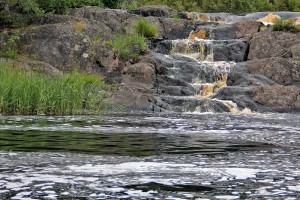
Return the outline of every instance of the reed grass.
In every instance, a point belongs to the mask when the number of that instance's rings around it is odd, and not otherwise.
[[[103,101],[107,96],[107,92],[102,89],[106,87],[103,82],[95,75],[82,74],[75,72],[66,75],[53,78],[39,73],[27,72],[19,68],[14,68],[12,64],[4,63],[0,63],[0,114],[7,115],[34,115],[38,114],[43,115],[65,115],[97,113],[103,109]]]

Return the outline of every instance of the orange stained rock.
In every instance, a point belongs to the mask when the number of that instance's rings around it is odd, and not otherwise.
[[[220,88],[228,86],[227,85],[227,81],[228,75],[227,74],[223,74],[221,78],[221,79],[216,82],[216,88]]]
[[[209,96],[214,94],[215,86],[215,84],[207,83],[202,85],[202,90],[201,95],[204,96]]]
[[[200,21],[208,22],[213,21],[210,17],[204,15],[200,15],[202,16],[199,16],[197,20]]]
[[[191,41],[195,41],[196,38],[201,39],[205,39],[206,37],[206,30],[204,29],[199,29],[201,30],[191,32],[189,36],[189,40]]]
[[[296,18],[295,24],[298,26],[300,26],[300,17]]]
[[[273,14],[271,13],[269,14],[266,16],[257,20],[258,21],[263,22],[261,23],[273,24],[282,17]]]
[[[193,13],[187,13],[188,20],[189,19],[195,19],[195,17]]]

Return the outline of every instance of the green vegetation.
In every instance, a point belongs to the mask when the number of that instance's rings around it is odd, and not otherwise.
[[[64,76],[60,76],[55,78],[51,78],[45,75],[38,73],[27,72],[8,63],[0,63],[0,113],[6,115],[15,114],[30,115],[35,114],[58,115],[80,114],[97,113],[101,111],[104,107],[103,99],[107,98],[107,93],[102,89],[107,87],[98,77],[94,75],[80,74],[75,72]]]
[[[148,47],[146,43],[146,38],[136,33],[127,33],[125,36],[121,34],[117,35],[113,40],[108,41],[108,44],[113,47],[114,50],[118,57],[122,58],[120,59],[128,60],[133,59],[131,60],[135,61],[139,60],[139,56],[141,53],[145,53],[148,49]]]
[[[13,59],[16,59],[18,56],[19,55],[16,49],[16,44],[19,39],[20,39],[19,34],[17,31],[15,32],[9,37],[7,42],[3,44],[2,43],[3,47],[7,50],[6,51],[0,54],[1,58],[2,57]]]
[[[89,5],[94,6],[113,8],[133,9],[137,9],[138,7],[150,5],[165,5],[180,11],[190,11],[213,12],[223,12],[238,13],[262,11],[300,11],[300,0],[251,0],[253,1],[245,0],[46,0],[3,0],[0,4],[3,10],[14,10],[18,12],[27,13],[43,14],[44,13],[57,13],[61,14],[66,13],[69,8],[75,8]]]
[[[143,19],[140,19],[136,25],[135,27],[135,31],[136,33],[145,37],[148,38],[157,36],[157,32],[158,30],[157,26],[150,24],[147,20]]]
[[[300,0],[251,0],[253,1],[245,0],[121,0],[119,3],[121,8],[135,9],[142,6],[147,5],[166,5],[173,8],[177,10],[186,11],[216,12],[242,13],[246,12],[269,11],[300,11]]]
[[[284,31],[297,32],[299,31],[296,26],[295,22],[292,20],[277,20],[275,24],[273,25],[272,30],[273,31]]]

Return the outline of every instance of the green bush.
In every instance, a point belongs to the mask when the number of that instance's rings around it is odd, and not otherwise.
[[[273,25],[272,30],[273,31],[284,31],[297,32],[299,31],[296,26],[295,22],[292,20],[277,20],[275,24]]]
[[[5,52],[0,53],[0,56],[3,57],[12,59],[16,59],[19,55],[16,49],[17,49],[16,44],[19,39],[20,39],[19,34],[19,32],[15,32],[8,38],[7,43],[6,41],[4,45],[3,45],[6,50]]]
[[[158,28],[154,25],[150,24],[149,22],[144,19],[140,19],[136,25],[135,28],[135,32],[138,34],[142,35],[147,38],[152,37],[158,36],[157,35]]]
[[[15,114],[30,115],[35,114],[58,115],[81,114],[92,113],[99,113],[103,105],[102,100],[107,97],[107,93],[100,89],[105,87],[104,83],[96,76],[84,74],[80,74],[75,72],[64,76],[60,76],[55,78],[51,78],[45,75],[37,73],[30,73],[12,66],[11,64],[1,63],[0,66],[0,113],[6,115]]]
[[[112,40],[108,41],[108,44],[113,47],[114,50],[118,57],[122,59],[127,60],[133,59],[135,61],[139,60],[139,57],[141,53],[145,53],[148,49],[148,47],[146,43],[146,38],[143,36],[136,33],[127,33],[125,36],[120,34],[116,36],[117,37]]]

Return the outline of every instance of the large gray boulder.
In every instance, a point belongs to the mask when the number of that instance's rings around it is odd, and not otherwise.
[[[270,107],[276,110],[299,110],[300,108],[300,88],[299,88],[295,86],[288,86],[276,85],[274,86],[268,86],[256,88],[253,91],[254,95],[253,100],[259,104],[263,105],[267,107]]]
[[[261,32],[254,34],[253,38],[250,41],[250,46],[248,58],[249,60],[260,59],[275,57],[293,57],[293,53],[296,57],[298,54],[295,50],[299,48],[300,38],[300,33],[281,32],[279,31],[271,32],[267,31],[265,32]]]

